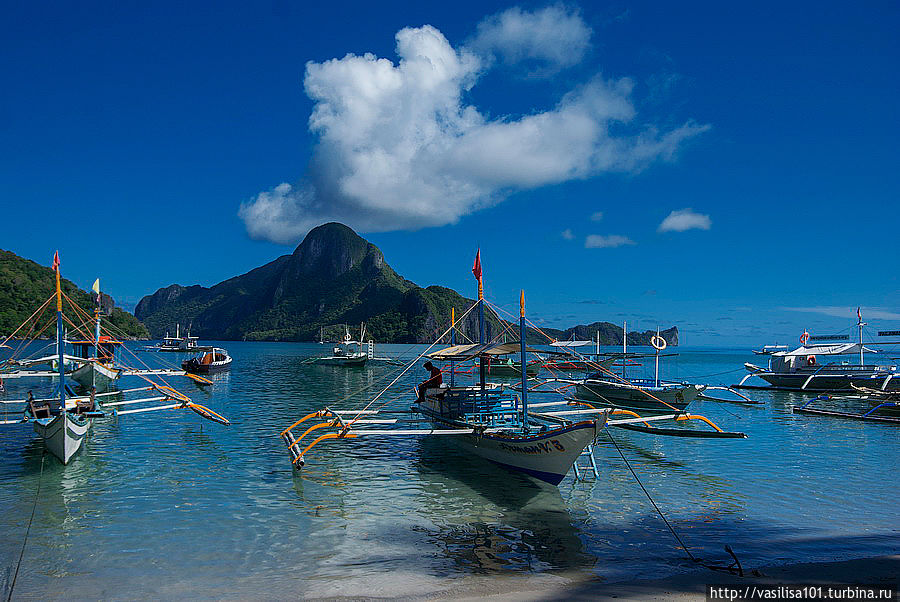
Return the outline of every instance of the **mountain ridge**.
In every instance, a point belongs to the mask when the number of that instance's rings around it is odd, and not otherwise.
[[[179,323],[191,327],[192,334],[205,339],[228,340],[318,341],[320,328],[339,324],[357,325],[365,321],[370,337],[379,342],[430,343],[446,330],[452,307],[460,315],[476,302],[449,288],[433,284],[423,288],[399,275],[388,265],[380,249],[343,224],[332,222],[313,228],[293,252],[254,269],[211,286],[172,284],[142,298],[135,308],[135,316],[143,322],[153,336],[159,337]],[[459,327],[464,339],[477,340],[477,313],[471,312]],[[489,309],[486,313],[489,332],[499,333],[506,325]],[[555,331],[561,339],[568,338],[567,331]]]

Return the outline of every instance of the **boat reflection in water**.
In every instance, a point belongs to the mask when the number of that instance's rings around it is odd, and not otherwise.
[[[579,532],[557,487],[517,474],[511,474],[502,468],[465,454],[449,442],[439,438],[422,438],[418,443],[418,455],[415,463],[421,482],[421,514],[432,524],[419,527],[432,543],[438,543],[452,563],[450,572],[541,571],[592,567],[597,559],[587,553]]]

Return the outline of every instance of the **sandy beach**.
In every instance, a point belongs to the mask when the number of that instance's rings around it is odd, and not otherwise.
[[[803,584],[828,584],[835,585],[858,584],[886,585],[897,584],[900,577],[900,554],[871,558],[832,562],[808,563],[745,569],[745,577],[707,570],[678,575],[656,580],[610,583],[597,581],[571,582],[562,578],[547,579],[543,587],[513,591],[491,593],[486,582],[484,595],[473,596],[469,593],[455,598],[459,600],[523,601],[528,600],[617,600],[621,601],[678,600],[684,601],[705,600],[705,584],[720,583],[751,585]]]

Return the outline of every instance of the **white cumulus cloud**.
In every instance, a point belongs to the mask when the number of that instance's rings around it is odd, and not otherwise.
[[[674,210],[662,221],[658,228],[658,232],[681,232],[692,229],[696,229],[709,230],[711,226],[711,218],[707,215],[693,212],[691,208]]]
[[[533,74],[549,75],[558,70],[579,63],[589,47],[592,31],[583,20],[578,11],[556,4],[533,12],[525,11],[516,6],[485,19],[478,25],[476,35],[468,45],[473,51],[489,60],[498,60],[507,64],[525,63],[535,65],[536,69]]]
[[[593,221],[601,221],[604,215],[603,211],[598,211],[593,213],[589,218]]]
[[[561,232],[561,234],[562,238],[566,240],[572,240],[576,237],[575,236],[571,229],[566,229]]]
[[[307,125],[318,141],[304,177],[294,184],[282,183],[242,204],[238,212],[252,238],[295,244],[308,230],[326,221],[340,221],[362,232],[414,229],[456,223],[462,216],[502,201],[513,192],[613,172],[637,172],[657,159],[670,160],[684,140],[708,128],[691,121],[665,132],[637,120],[629,78],[608,80],[598,75],[563,95],[555,106],[518,117],[489,118],[463,98],[483,74],[483,61],[469,48],[455,49],[438,29],[427,25],[419,28],[404,28],[396,34],[397,63],[371,54],[345,56],[305,66],[304,91],[315,104]]]
[[[586,237],[585,244],[585,248],[613,248],[628,245],[635,245],[636,243],[626,236],[618,235],[590,235]]]

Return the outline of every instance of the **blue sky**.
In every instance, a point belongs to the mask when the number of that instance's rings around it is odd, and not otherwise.
[[[752,7],[718,3],[388,3],[297,3],[280,0],[272,3],[104,3],[8,5],[0,32],[2,91],[0,95],[0,182],[5,226],[0,246],[46,265],[58,246],[65,274],[86,288],[99,274],[108,293],[127,303],[170,283],[210,285],[292,251],[308,227],[331,218],[346,221],[380,247],[396,271],[421,285],[442,284],[473,295],[470,267],[476,247],[482,248],[487,293],[495,302],[514,307],[518,289],[525,287],[533,319],[552,326],[623,318],[643,329],[678,324],[686,344],[749,345],[795,340],[802,330],[836,331],[851,325],[858,304],[874,325],[900,327],[900,285],[896,276],[898,92],[900,9],[896,3],[760,3]],[[441,64],[439,82],[422,65]]]

